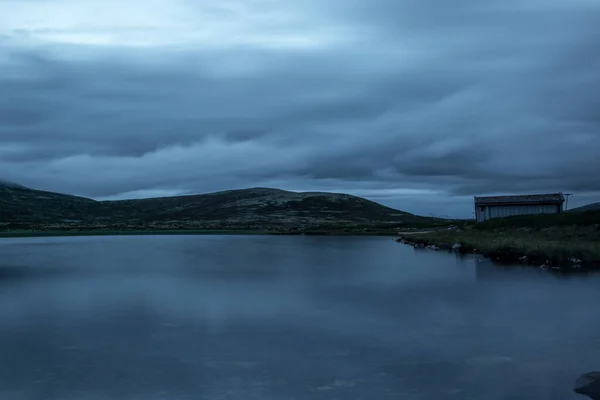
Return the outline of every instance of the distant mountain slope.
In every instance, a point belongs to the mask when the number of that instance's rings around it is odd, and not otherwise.
[[[23,186],[4,182],[0,182],[0,222],[20,222],[41,223],[60,222],[64,220],[81,220],[88,219],[96,210],[99,203],[93,200],[85,198],[51,192],[29,189]]]
[[[27,189],[27,187],[17,184],[13,182],[1,179],[0,180],[0,187],[15,188],[23,189]]]
[[[438,219],[417,216],[390,208],[366,199],[346,194],[312,192],[300,193],[268,188],[257,188],[227,191],[197,195],[101,202],[85,198],[0,184],[0,223],[23,226],[58,224],[73,224],[109,228],[137,227],[184,228],[223,228],[227,227],[265,229],[278,226],[292,228],[312,226],[386,223],[404,225],[430,223]]]
[[[0,188],[5,188],[14,187],[12,186],[16,185],[11,182],[0,179]]]
[[[600,202],[596,203],[592,203],[584,206],[579,207],[569,210],[571,212],[580,212],[589,211],[600,210]]]
[[[267,188],[252,188],[254,189],[233,190],[200,195],[105,202],[112,215],[120,215],[146,222],[161,220],[222,220],[241,223],[267,220],[271,222],[290,223],[309,220],[326,222],[330,220],[355,222],[362,221],[395,221],[411,215],[362,198],[345,194],[325,193],[299,193]]]

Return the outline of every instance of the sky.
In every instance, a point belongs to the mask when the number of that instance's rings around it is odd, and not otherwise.
[[[471,217],[474,195],[562,192],[574,193],[569,206],[600,200],[600,0],[302,0],[0,0],[0,178],[32,187],[102,199],[118,199],[198,193],[259,186],[291,190],[343,192],[363,196],[403,210],[424,215]]]

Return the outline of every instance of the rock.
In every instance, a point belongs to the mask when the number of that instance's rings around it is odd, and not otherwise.
[[[523,262],[527,261],[528,257],[527,256],[523,256],[518,259],[519,260]]]
[[[569,257],[569,261],[574,264],[579,264],[583,262],[579,259],[575,257],[571,257],[570,259]]]
[[[585,395],[594,400],[600,400],[600,371],[592,371],[594,372],[589,372],[582,375],[577,379],[575,383],[574,392],[580,394]]]
[[[428,248],[426,249],[435,250],[439,250],[439,247],[435,245],[430,245],[426,247]]]
[[[548,269],[549,267],[548,265],[544,263],[545,264],[543,264],[539,267],[543,269]]]
[[[463,246],[459,243],[454,243],[453,247],[452,245],[452,250],[455,250],[456,251],[461,249],[462,247]]]

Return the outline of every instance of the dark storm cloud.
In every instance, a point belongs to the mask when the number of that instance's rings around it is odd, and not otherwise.
[[[302,7],[289,3],[290,23],[274,33],[254,22],[244,28],[250,38],[237,44],[173,46],[169,45],[123,47],[116,43],[97,45],[55,43],[51,46],[31,45],[43,35],[100,35],[111,30],[0,30],[5,50],[0,51],[0,165],[5,177],[34,186],[98,197],[182,193],[272,184],[288,189],[348,190],[376,198],[411,196],[467,196],[501,192],[577,191],[581,194],[599,192],[600,148],[600,3],[594,0],[504,1],[459,0],[444,8],[431,0],[352,0],[341,2],[308,2]],[[244,10],[262,15],[259,3],[249,2]],[[201,13],[203,3],[175,2]],[[124,37],[138,31],[121,27]],[[298,37],[307,39],[299,48]],[[167,37],[174,32],[159,31]]]
[[[35,124],[46,121],[49,116],[48,110],[42,109],[37,110],[29,107],[23,108],[8,105],[0,110],[0,123],[9,126],[14,126]]]

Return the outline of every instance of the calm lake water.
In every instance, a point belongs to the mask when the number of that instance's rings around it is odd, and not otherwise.
[[[600,275],[564,277],[536,269],[502,268],[467,257],[414,249],[380,237],[162,236],[0,239],[0,399],[86,400],[223,399],[249,400],[362,399],[513,399],[585,399],[571,392],[574,379],[584,371],[600,369]]]

